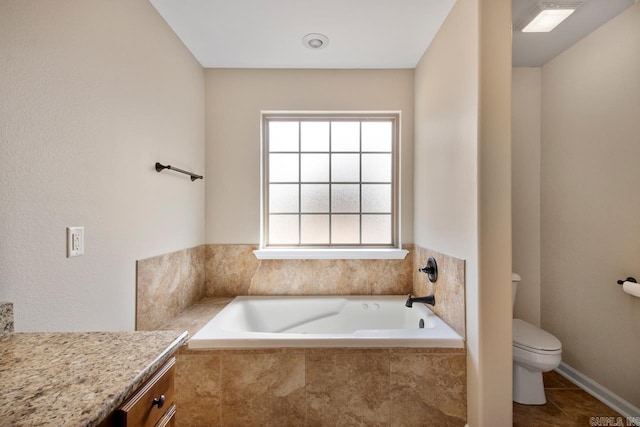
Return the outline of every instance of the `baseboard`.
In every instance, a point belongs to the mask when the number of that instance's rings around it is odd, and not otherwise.
[[[626,417],[636,417],[640,416],[640,409],[580,372],[563,362],[555,370],[564,377],[610,407]]]

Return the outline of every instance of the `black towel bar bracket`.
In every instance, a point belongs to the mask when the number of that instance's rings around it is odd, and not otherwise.
[[[165,169],[173,170],[190,176],[191,180],[191,181],[195,181],[197,179],[203,179],[203,176],[192,173],[170,165],[162,165],[161,163],[157,162],[156,162],[155,166],[156,172],[160,172]]]

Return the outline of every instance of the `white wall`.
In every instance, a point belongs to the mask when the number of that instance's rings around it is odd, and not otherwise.
[[[260,110],[402,110],[401,123],[401,231],[403,243],[411,243],[413,239],[413,70],[308,70],[206,69],[206,174],[209,178],[206,184],[206,243],[235,244],[258,244],[260,239]]]
[[[511,425],[511,323],[510,274],[511,270],[510,195],[510,79],[511,70],[510,1],[458,0],[415,71],[415,208],[414,213],[415,244],[465,259],[467,341],[468,423],[473,426]]]
[[[541,87],[542,69],[538,67],[517,67],[513,69],[512,94],[512,219],[513,271],[521,274],[522,280],[518,288],[513,314],[514,318],[519,318],[540,327],[540,259],[541,255],[540,238],[540,177]]]
[[[557,336],[563,344],[563,361],[635,405],[640,407],[640,368],[637,361],[640,350],[640,299],[623,293],[615,280],[631,276],[640,277],[640,35],[640,4],[636,4],[545,65],[542,72],[542,153],[541,186],[542,275],[541,314],[542,327]]]
[[[112,0],[49,2],[31,0],[5,0],[0,3],[0,144],[2,163],[0,179],[0,299],[14,301],[16,331],[130,330],[134,328],[135,292],[135,260],[202,244],[204,233],[204,184],[170,172],[156,173],[153,168],[156,160],[199,172],[204,171],[204,85],[203,70],[147,0]],[[85,256],[66,259],[66,226],[85,226]]]

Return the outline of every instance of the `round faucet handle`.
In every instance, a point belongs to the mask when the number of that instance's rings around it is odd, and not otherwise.
[[[438,273],[437,263],[434,257],[430,257],[427,262],[427,265],[423,267],[418,269],[419,272],[427,273],[429,281],[433,283],[437,281]]]

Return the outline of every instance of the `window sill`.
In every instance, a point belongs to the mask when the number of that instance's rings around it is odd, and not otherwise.
[[[402,249],[397,249],[392,249],[261,249],[253,251],[257,259],[352,259],[404,259],[409,251]]]

